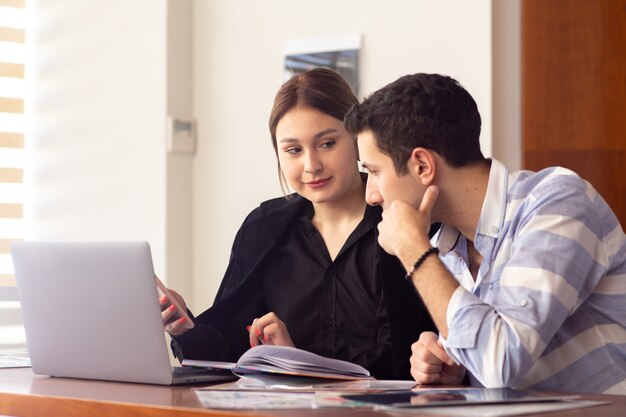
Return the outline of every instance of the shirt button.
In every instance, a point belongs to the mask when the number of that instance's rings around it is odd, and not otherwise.
[[[491,230],[493,234],[497,234],[499,232],[499,228],[495,226],[493,226]]]
[[[324,322],[327,327],[332,327],[332,326],[334,322],[332,319],[325,319],[325,321]]]
[[[526,307],[528,303],[529,302],[525,299],[522,299],[519,303],[520,306],[522,307]]]

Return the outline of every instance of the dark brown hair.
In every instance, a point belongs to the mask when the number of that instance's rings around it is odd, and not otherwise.
[[[324,68],[316,68],[295,75],[282,85],[275,97],[269,120],[269,127],[273,146],[278,159],[278,151],[276,135],[276,129],[279,122],[286,113],[299,106],[313,109],[342,121],[350,108],[359,102],[350,86],[342,76],[332,70]],[[283,192],[287,194],[287,185],[278,160],[278,172]]]
[[[413,150],[418,146],[435,151],[449,164],[454,167],[460,167],[485,160],[480,148],[479,138],[481,129],[481,119],[476,103],[470,94],[454,79],[446,75],[418,73],[418,74],[404,76],[373,93],[362,103],[353,107],[344,120],[344,127],[354,135],[367,130],[372,132],[378,148],[392,159],[396,172],[403,175],[407,173],[407,162]]]

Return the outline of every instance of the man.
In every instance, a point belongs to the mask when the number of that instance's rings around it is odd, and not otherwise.
[[[467,373],[472,385],[626,394],[626,237],[615,215],[591,185],[566,168],[554,167],[536,173],[528,171],[509,172],[498,160],[483,158],[479,143],[481,121],[475,101],[466,90],[450,77],[434,74],[416,74],[403,77],[376,92],[348,113],[343,123],[357,138],[361,162],[369,172],[366,194],[368,204],[384,206],[383,220],[379,225],[379,243],[389,253],[399,258],[433,318],[441,334],[423,333],[412,347],[411,374],[420,383],[459,384]],[[428,227],[436,221],[444,224],[438,234],[429,242]]]

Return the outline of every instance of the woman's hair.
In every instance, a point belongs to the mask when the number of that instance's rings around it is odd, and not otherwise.
[[[278,151],[276,135],[276,129],[279,122],[286,113],[297,107],[305,107],[313,109],[342,121],[350,108],[359,102],[350,86],[342,76],[336,72],[325,68],[316,68],[295,75],[282,85],[275,97],[269,120],[269,127],[273,146],[278,159]],[[287,195],[288,185],[283,174],[278,160],[278,173],[283,192]]]

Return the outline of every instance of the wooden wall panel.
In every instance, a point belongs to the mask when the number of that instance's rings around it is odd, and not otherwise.
[[[626,227],[626,0],[522,0],[522,168],[535,170],[554,165],[561,165],[574,170],[594,185],[615,211],[623,227]]]

